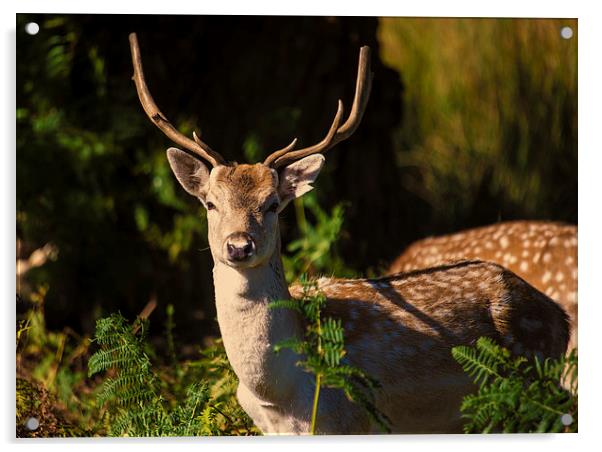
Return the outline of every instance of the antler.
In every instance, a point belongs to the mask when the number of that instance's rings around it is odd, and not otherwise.
[[[225,163],[224,158],[218,153],[214,151],[193,132],[194,140],[187,137],[177,130],[159,109],[154,101],[146,84],[144,76],[139,47],[136,33],[131,33],[129,37],[134,73],[133,78],[141,104],[147,115],[156,126],[167,136],[174,142],[209,162],[213,167]]]
[[[358,71],[355,95],[351,111],[349,116],[345,123],[339,127],[343,114],[343,103],[339,98],[337,111],[332,124],[327,134],[323,140],[312,146],[300,150],[292,151],[296,140],[288,146],[271,154],[265,159],[264,164],[276,168],[284,166],[294,161],[316,153],[324,152],[352,135],[358,127],[364,113],[369,98],[373,74],[370,70],[370,49],[367,45],[360,48]]]

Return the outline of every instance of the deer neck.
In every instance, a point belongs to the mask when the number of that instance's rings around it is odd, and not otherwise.
[[[290,298],[279,251],[278,249],[265,265],[244,269],[235,269],[216,260],[213,272],[216,297],[217,317],[228,358],[241,383],[259,398],[271,403],[275,403],[288,397],[303,376],[301,370],[294,364],[300,357],[289,350],[284,350],[276,354],[273,350],[274,345],[280,341],[293,336],[300,337],[302,330],[301,320],[296,312],[285,308],[269,309],[269,302]]]

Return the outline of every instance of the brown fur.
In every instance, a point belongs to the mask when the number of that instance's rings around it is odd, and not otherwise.
[[[423,239],[410,245],[393,263],[388,271],[389,274],[429,267],[463,259],[476,259],[493,262],[504,266],[559,303],[569,315],[571,322],[571,338],[569,350],[577,347],[577,331],[578,327],[577,306],[577,226],[551,222],[523,221],[514,221],[472,229],[449,235]]]
[[[452,356],[451,349],[459,345],[473,345],[480,336],[490,337],[516,354],[544,357],[559,357],[565,352],[569,335],[568,319],[564,311],[553,301],[510,271],[496,264],[478,261],[466,261],[377,279],[358,279],[354,280],[323,278],[317,282],[327,298],[324,317],[341,318],[345,331],[345,340],[348,362],[378,378],[383,388],[377,395],[377,407],[390,418],[395,419],[394,432],[402,433],[452,432],[461,430],[459,407],[463,396],[474,390],[474,386]],[[300,297],[302,292],[300,285],[294,285],[289,289],[293,297]]]
[[[478,261],[467,261],[375,279],[319,279],[319,288],[328,296],[324,315],[340,318],[345,327],[347,353],[345,359],[379,381],[382,386],[376,395],[375,406],[391,419],[395,433],[461,432],[462,421],[459,408],[463,396],[475,390],[474,385],[451,355],[451,347],[473,343],[481,336],[491,337],[516,353],[556,357],[565,352],[568,336],[567,316],[558,305],[510,271],[496,264]],[[185,173],[190,167],[199,175],[200,199],[214,205],[208,212],[208,235],[214,262],[214,279],[218,320],[228,358],[239,379],[238,400],[262,431],[269,433],[306,433],[309,429],[314,379],[295,364],[300,358],[289,350],[273,353],[273,345],[286,338],[302,338],[302,322],[295,310],[270,310],[269,302],[300,295],[298,286],[287,287],[282,268],[277,210],[268,209],[265,205],[300,196],[310,190],[324,159],[309,157],[278,175],[265,165],[217,166],[210,174],[178,161],[187,155],[172,151],[170,162],[180,181],[188,181]],[[321,394],[318,424],[320,433],[367,433],[371,428],[367,416],[358,405],[351,403],[341,391],[325,388]],[[226,243],[241,232],[254,239],[255,253],[242,262],[228,260]]]
[[[324,315],[342,319],[346,329],[346,343],[351,344],[387,337],[401,331],[412,331],[435,339],[447,348],[462,344],[474,343],[479,336],[487,336],[512,349],[519,342],[521,350],[553,356],[558,356],[564,353],[568,339],[567,319],[565,313],[558,305],[510,271],[496,264],[478,261],[465,261],[452,264],[376,279],[319,279],[319,287],[327,297],[327,307]],[[290,289],[292,296],[298,298],[301,294],[300,286],[294,285]],[[420,344],[404,341],[398,336],[399,344],[416,346]],[[559,335],[551,337],[548,331],[557,331]]]
[[[275,181],[273,173],[269,168],[262,165],[239,164],[232,166],[220,167],[221,171],[216,177],[216,181],[220,183],[220,187],[224,188],[232,192],[233,196],[229,197],[234,208],[255,210],[260,209],[265,201],[275,190]]]

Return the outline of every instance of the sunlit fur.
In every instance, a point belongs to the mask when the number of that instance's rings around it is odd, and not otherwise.
[[[458,432],[461,428],[459,406],[462,396],[475,389],[460,367],[451,357],[451,347],[462,344],[473,344],[480,335],[492,337],[517,352],[555,357],[564,353],[568,338],[566,313],[547,297],[510,272],[497,265],[478,261],[461,263],[378,279],[343,280],[324,277],[317,282],[328,298],[325,313],[342,319],[345,329],[348,362],[363,369],[383,385],[377,395],[377,407],[392,420],[393,433]],[[323,161],[314,156],[304,159],[288,173],[286,168],[279,174],[261,164],[251,165],[218,166],[209,173],[175,161],[186,156],[178,154],[169,157],[174,172],[192,168],[197,172],[195,183],[191,185],[184,174],[175,175],[205,203],[211,202],[216,208],[208,212],[209,239],[215,265],[213,270],[218,320],[228,358],[240,381],[237,395],[241,405],[264,433],[304,434],[309,432],[314,379],[295,364],[300,358],[289,350],[274,354],[273,345],[282,339],[303,336],[303,323],[294,310],[268,309],[268,302],[299,295],[299,286],[287,286],[282,266],[277,214],[263,209],[268,199],[283,200],[309,191]],[[365,433],[376,431],[359,405],[349,402],[340,390],[325,389],[320,396],[317,426],[320,433]],[[223,244],[232,231],[249,233],[256,241],[257,255],[244,264],[229,262]]]
[[[511,270],[561,305],[569,315],[571,323],[571,337],[568,350],[577,347],[578,318],[577,289],[578,284],[577,233],[577,226],[553,222],[533,221],[512,221],[463,231],[448,235],[428,238],[413,243],[395,260],[389,269],[388,274],[425,268],[465,259],[477,259],[497,263]]]

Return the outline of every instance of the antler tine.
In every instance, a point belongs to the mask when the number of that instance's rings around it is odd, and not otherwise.
[[[290,145],[279,151],[272,153],[264,162],[264,164],[276,168],[283,165],[276,163],[281,159],[287,159],[288,162],[304,157],[313,153],[319,152],[323,149],[327,149],[334,138],[341,121],[344,108],[341,100],[339,98],[338,103],[337,112],[330,128],[327,134],[323,140],[314,146],[291,152],[292,148]],[[296,138],[294,142],[296,143]]]
[[[350,137],[355,132],[361,121],[367,105],[370,96],[373,74],[370,70],[370,48],[364,45],[360,50],[358,69],[358,73],[356,81],[356,88],[352,108],[349,116],[346,122],[342,125],[338,131],[332,146]]]
[[[349,116],[343,125],[339,127],[340,118],[342,115],[342,101],[339,99],[337,114],[327,135],[320,143],[300,150],[283,152],[285,149],[272,153],[263,163],[277,169],[301,158],[317,153],[324,152],[352,135],[359,125],[363,116],[370,94],[373,74],[370,70],[370,48],[367,46],[363,46],[360,51],[356,89],[352,108]]]
[[[270,154],[263,163],[268,166],[272,164],[275,160],[283,155],[284,155],[291,151],[295,146],[297,142],[297,138],[295,138],[290,144],[285,147]]]
[[[145,81],[139,47],[136,33],[130,33],[129,38],[130,46],[134,71],[133,79],[135,83],[139,99],[146,114],[157,127],[168,137],[177,144],[192,152],[210,163],[213,167],[225,163],[224,158],[218,153],[214,151],[205,143],[200,140],[196,134],[194,140],[187,137],[177,130],[159,109],[150,93]]]

